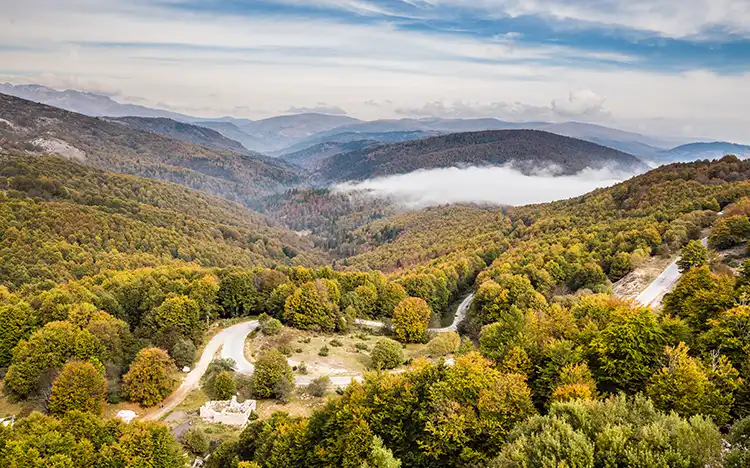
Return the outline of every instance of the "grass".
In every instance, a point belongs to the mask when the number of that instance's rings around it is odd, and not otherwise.
[[[320,398],[310,397],[301,398],[296,394],[287,405],[279,404],[276,400],[261,400],[257,401],[257,407],[256,411],[260,419],[265,419],[271,416],[274,412],[281,411],[289,413],[292,416],[297,416],[306,417],[311,415],[314,410],[320,408],[325,404],[326,398],[324,397]]]

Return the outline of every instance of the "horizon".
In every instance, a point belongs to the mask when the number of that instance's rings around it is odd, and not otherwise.
[[[593,3],[581,0],[520,2],[513,0],[311,0],[236,0],[229,2],[186,0],[136,0],[124,3],[113,0],[0,0],[8,21],[0,31],[0,80],[105,94],[121,102],[201,116],[238,116],[255,119],[288,113],[320,112],[372,120],[387,118],[495,118],[506,121],[586,122],[643,134],[743,142],[750,119],[745,112],[750,103],[750,4],[741,0],[725,0],[719,5],[709,0],[610,1]]]

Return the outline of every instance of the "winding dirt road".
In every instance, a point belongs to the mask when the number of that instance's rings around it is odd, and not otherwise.
[[[678,263],[679,258],[668,265],[652,283],[636,297],[635,301],[645,306],[656,307],[660,305],[663,297],[673,289],[682,275],[679,271]],[[701,243],[707,247],[707,238],[702,238]]]
[[[210,364],[216,357],[218,353],[221,358],[231,358],[236,364],[235,368],[238,373],[251,375],[254,371],[254,365],[245,358],[245,341],[248,335],[259,326],[259,322],[255,319],[228,327],[216,334],[207,344],[198,363],[185,377],[177,390],[164,400],[160,406],[152,408],[140,418],[144,420],[159,420],[180,405],[191,392],[199,387],[201,378]],[[429,330],[438,333],[442,332],[455,331],[459,322],[463,319],[475,296],[471,294],[465,298],[458,307],[452,324],[448,327]],[[330,376],[332,386],[339,388],[348,386],[352,380],[363,381],[363,375],[345,376],[335,376]],[[295,376],[295,385],[300,386],[306,386],[315,378],[311,376]],[[386,325],[381,322],[361,320],[355,322],[361,325],[381,328]]]

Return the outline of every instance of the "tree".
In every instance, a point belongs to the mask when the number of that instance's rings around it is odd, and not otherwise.
[[[722,311],[731,308],[734,304],[733,280],[730,276],[713,274],[706,265],[690,270],[682,276],[672,292],[665,297],[663,303],[663,309],[666,314],[673,315],[685,319],[693,329],[698,331],[707,329],[707,321],[715,318]]]
[[[166,349],[172,349],[180,338],[187,338],[194,342],[199,340],[202,335],[205,325],[201,318],[201,311],[198,302],[183,295],[172,295],[164,300],[161,305],[152,310],[145,319],[143,328],[153,337],[153,341]]]
[[[88,362],[78,361],[72,361],[65,365],[61,373],[52,385],[49,404],[50,413],[58,416],[74,410],[94,413],[100,415],[107,396],[107,383],[105,377],[95,366]]]
[[[4,381],[7,388],[20,397],[25,398],[38,391],[44,386],[51,382],[44,381],[44,377],[49,371],[53,371],[62,367],[66,361],[75,355],[75,348],[78,331],[74,326],[67,322],[51,322],[32,334],[27,341],[23,339],[14,350],[12,360]]]
[[[316,397],[323,397],[328,392],[331,382],[329,376],[322,376],[315,379],[307,386],[306,391],[309,395]]]
[[[24,302],[6,305],[0,305],[0,368],[8,367],[11,362],[13,348],[22,340],[28,339],[32,332],[36,323],[35,316],[30,306]]]
[[[708,322],[709,329],[699,337],[698,343],[706,350],[719,351],[728,357],[736,367],[740,367],[750,354],[750,320],[750,306],[739,306],[720,313],[716,319]]]
[[[179,443],[175,440],[167,426],[161,423],[133,421],[125,427],[122,434],[111,451],[102,452],[104,460],[102,466],[154,467],[152,468],[180,468],[186,466],[186,458]]]
[[[683,342],[676,347],[666,346],[665,352],[667,363],[652,376],[646,388],[647,395],[653,400],[656,407],[664,411],[674,411],[684,417],[688,417],[700,414],[712,416],[717,424],[727,424],[734,399],[734,393],[739,386],[739,373],[729,365],[727,359],[722,356],[708,369],[697,359],[688,355],[689,349]]]
[[[426,354],[429,356],[439,357],[455,353],[458,349],[461,343],[461,338],[457,332],[451,332],[441,333],[427,343]]]
[[[722,448],[721,434],[711,421],[700,416],[684,419],[674,414],[665,414],[655,409],[650,401],[642,397],[629,398],[621,395],[604,400],[581,400],[553,403],[547,416],[535,416],[519,424],[512,432],[499,457],[488,466],[495,468],[516,468],[536,466],[596,467],[603,466],[693,466],[721,466]]]
[[[181,440],[182,444],[195,455],[201,456],[208,452],[210,445],[210,441],[204,431],[198,428],[190,428],[182,435]]]
[[[175,383],[171,374],[176,372],[173,362],[165,350],[154,348],[144,348],[137,354],[128,371],[123,377],[123,390],[130,400],[146,406],[154,406],[168,396],[171,392]]]
[[[725,459],[725,468],[742,468],[750,466],[750,417],[746,417],[732,424],[728,439],[731,448]]]
[[[219,306],[221,307],[223,317],[237,317],[251,314],[259,305],[260,296],[255,287],[255,276],[251,270],[229,270],[221,275],[219,288],[217,296]]]
[[[610,390],[622,390],[633,393],[643,390],[647,381],[657,366],[665,346],[669,343],[670,337],[662,327],[654,313],[648,308],[616,310],[610,317],[610,323],[592,339],[588,346],[593,356],[593,370],[599,381]]]
[[[402,345],[395,341],[387,338],[383,338],[378,340],[370,354],[373,368],[376,369],[392,369],[402,364],[404,360]]]
[[[399,341],[406,342],[427,342],[427,332],[432,312],[430,308],[424,300],[420,298],[411,297],[401,301],[395,309],[393,315],[393,330],[394,334]]]
[[[338,306],[336,296],[338,289],[334,282],[330,280],[317,280],[305,283],[296,290],[286,300],[284,308],[284,320],[293,327],[308,330],[335,331],[338,315]]]
[[[287,361],[285,356],[275,349],[270,349],[261,354],[256,361],[255,368],[252,379],[254,395],[259,398],[265,398],[278,397],[280,388],[278,383],[285,381],[290,384],[293,383],[293,372]]]
[[[692,240],[682,248],[679,260],[677,261],[680,273],[684,273],[695,267],[701,267],[708,264],[708,252],[706,248],[700,241]]]
[[[379,437],[375,436],[372,441],[370,454],[371,460],[364,463],[358,468],[400,468],[401,464],[400,460],[396,459],[388,448],[384,446],[383,441]]]
[[[171,350],[170,355],[174,360],[177,367],[181,368],[187,366],[191,366],[196,357],[197,350],[195,345],[191,340],[183,338],[177,341]]]
[[[215,378],[213,382],[213,396],[219,400],[228,400],[237,393],[237,386],[234,373],[227,371],[221,371]]]
[[[568,401],[578,399],[594,399],[597,393],[596,383],[586,363],[566,365],[561,371],[558,384],[552,393],[551,398],[552,402],[559,401]]]
[[[518,307],[512,306],[507,310],[498,311],[500,321],[489,324],[482,327],[479,341],[481,352],[488,358],[498,363],[503,361],[507,352],[514,347],[523,347],[525,341],[525,337],[524,333],[526,321],[525,315]]]

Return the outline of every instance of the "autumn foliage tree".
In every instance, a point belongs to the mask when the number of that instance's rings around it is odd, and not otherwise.
[[[708,264],[708,250],[702,244],[700,241],[692,240],[682,248],[680,258],[678,261],[678,265],[680,273],[684,273],[691,269],[691,268],[704,266]]]
[[[275,349],[270,349],[259,356],[255,364],[255,369],[252,377],[253,391],[254,395],[259,398],[264,398],[279,397],[279,391],[285,383],[290,385],[293,381],[293,372],[287,361],[285,356]]]
[[[73,361],[65,365],[61,373],[52,386],[49,403],[49,409],[51,414],[59,416],[73,410],[101,414],[107,395],[107,383],[102,371],[89,362]]]
[[[429,306],[423,299],[419,298],[409,297],[400,302],[394,311],[392,325],[393,323],[393,333],[399,341],[406,342],[426,342],[428,337],[427,332],[432,312]]]
[[[177,372],[174,363],[165,350],[154,348],[144,348],[137,355],[135,359],[131,364],[129,370],[123,377],[123,390],[131,401],[139,403],[145,406],[154,406],[171,393],[175,383],[171,373]]]

